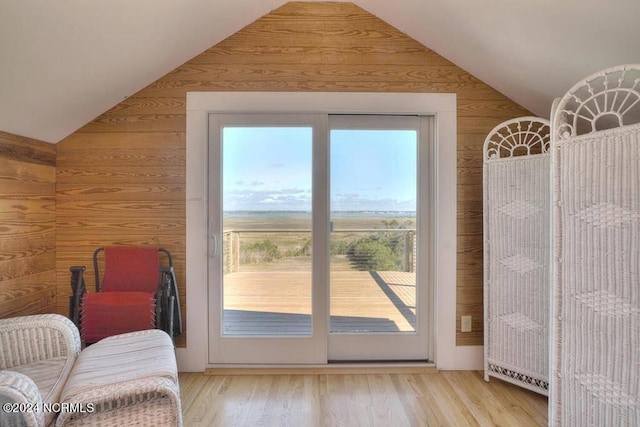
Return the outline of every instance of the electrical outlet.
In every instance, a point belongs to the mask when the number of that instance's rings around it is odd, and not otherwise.
[[[472,330],[472,316],[468,315],[470,316],[461,316],[461,332],[471,332]]]

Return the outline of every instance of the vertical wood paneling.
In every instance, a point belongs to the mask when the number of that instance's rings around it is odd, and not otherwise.
[[[156,243],[166,246],[177,255],[179,281],[184,302],[185,207],[185,108],[187,91],[302,91],[423,92],[457,93],[458,102],[458,150],[461,160],[458,170],[458,219],[459,239],[464,239],[458,254],[458,315],[474,315],[474,334],[458,334],[459,345],[482,344],[482,258],[481,163],[469,159],[481,159],[483,137],[502,120],[530,113],[439,55],[369,13],[350,3],[291,2],[281,7],[204,52],[100,116],[58,145],[58,159],[58,310],[65,313],[68,290],[68,266],[75,263],[89,264],[90,251],[95,246],[112,243]]]
[[[55,166],[56,146],[50,144],[6,133],[0,131],[0,318],[24,315],[54,312],[56,296],[55,275]]]

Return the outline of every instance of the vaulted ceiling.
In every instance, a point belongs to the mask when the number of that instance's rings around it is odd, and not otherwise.
[[[282,0],[115,0],[100,2],[81,0],[1,0],[0,5],[0,130],[53,143],[59,141],[105,111],[188,60],[286,2]],[[640,61],[640,0],[350,0],[392,25],[469,72],[536,114],[547,118],[553,98],[562,95],[576,82],[590,74],[609,66]]]

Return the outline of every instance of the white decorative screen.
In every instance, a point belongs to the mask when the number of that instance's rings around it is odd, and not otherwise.
[[[505,122],[493,129],[486,139],[484,147],[484,242],[485,381],[492,376],[546,395],[548,391],[548,347],[550,231],[550,189],[549,174],[550,168],[548,151],[550,130],[548,121],[534,117],[523,117]]]
[[[554,246],[552,325],[553,342],[550,411],[550,423],[557,426],[640,426],[640,123],[640,65],[629,65],[612,68],[589,77],[576,85],[560,100],[554,113],[552,150]]]

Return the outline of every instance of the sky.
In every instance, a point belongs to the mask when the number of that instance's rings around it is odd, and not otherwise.
[[[223,210],[228,211],[311,211],[312,157],[312,127],[225,127],[223,131]],[[416,211],[416,159],[417,151],[416,132],[412,130],[331,130],[330,135],[330,201],[331,211]]]

